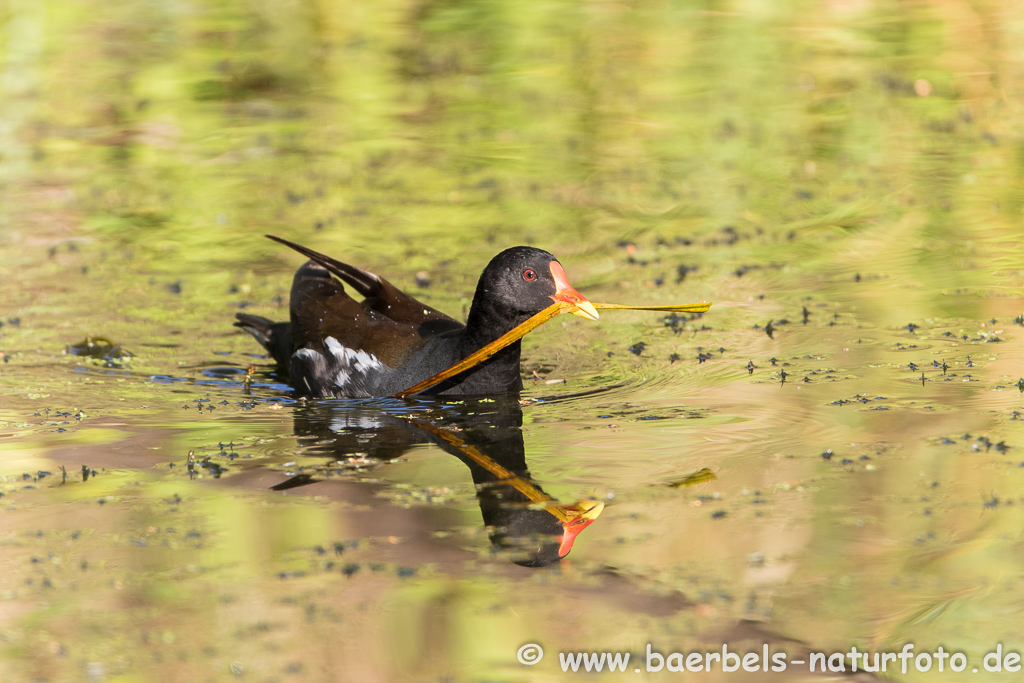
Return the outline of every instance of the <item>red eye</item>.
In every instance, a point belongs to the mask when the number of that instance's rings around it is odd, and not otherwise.
[[[523,272],[523,278],[528,281],[532,281],[536,279],[537,276],[534,270],[528,269]]]

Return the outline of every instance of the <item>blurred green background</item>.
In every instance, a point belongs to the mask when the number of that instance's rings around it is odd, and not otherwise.
[[[1022,578],[1020,377],[1024,372],[1018,317],[1024,312],[1024,5],[986,0],[652,1],[0,0],[0,519],[0,679],[16,681],[494,681],[561,680],[558,650],[705,650],[732,643],[846,652],[851,647],[962,650],[975,666],[999,642],[1019,652]],[[673,327],[652,314],[607,312],[599,324],[553,322],[527,338],[523,369],[566,384],[528,383],[527,398],[598,388],[609,392],[526,407],[525,441],[532,474],[563,501],[596,494],[610,504],[561,566],[529,571],[491,553],[465,467],[433,446],[284,496],[268,488],[317,456],[295,440],[295,407],[253,341],[230,326],[237,309],[284,319],[291,274],[302,259],[261,237],[274,233],[384,275],[445,312],[464,314],[483,264],[505,246],[530,243],[556,253],[576,287],[592,300],[651,304],[714,300],[711,314]],[[66,347],[100,334],[135,354],[114,364],[72,356]],[[188,450],[229,468],[222,478],[186,476]],[[522,643],[541,642],[548,658],[530,669],[514,660]],[[719,479],[692,488],[669,485],[705,466]],[[335,407],[372,422],[374,405]],[[889,675],[890,680],[932,680],[936,672]],[[257,365],[252,388],[240,381],[250,363]],[[969,669],[942,680],[980,680]],[[700,680],[743,679],[719,671]],[[100,473],[82,482],[82,464]]]

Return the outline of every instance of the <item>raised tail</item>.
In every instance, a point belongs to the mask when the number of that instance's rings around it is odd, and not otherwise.
[[[264,317],[243,313],[236,313],[237,320],[234,325],[241,328],[252,335],[271,355],[283,371],[287,372],[292,351],[291,322],[274,322]]]

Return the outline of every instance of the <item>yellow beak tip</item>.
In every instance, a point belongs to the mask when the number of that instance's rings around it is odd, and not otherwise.
[[[583,301],[576,304],[575,310],[572,311],[573,314],[587,319],[596,321],[600,318],[596,308],[589,301]]]
[[[604,506],[604,503],[598,500],[592,500],[580,501],[581,506],[586,505],[587,509],[583,512],[582,516],[591,520],[596,520],[603,510]]]

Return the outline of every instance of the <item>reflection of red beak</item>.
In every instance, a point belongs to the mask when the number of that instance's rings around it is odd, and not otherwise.
[[[569,284],[566,273],[558,261],[551,261],[550,270],[556,286],[556,293],[551,298],[556,301],[566,302],[573,306],[572,314],[592,320],[598,320],[599,316],[596,309],[591,303]]]
[[[571,516],[570,520],[562,523],[564,531],[558,554],[560,558],[564,558],[571,550],[576,537],[588,526],[595,521],[605,506],[599,501],[584,501],[579,504],[571,506],[564,506],[563,510]]]

